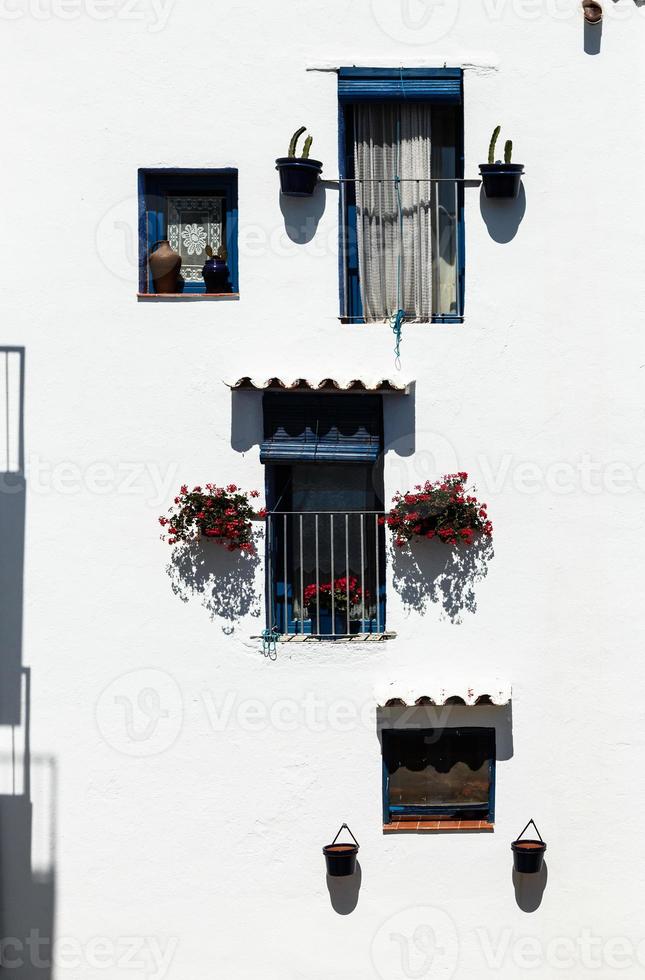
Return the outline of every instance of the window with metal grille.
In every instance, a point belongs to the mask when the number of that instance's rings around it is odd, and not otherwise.
[[[267,520],[267,625],[283,633],[342,638],[362,633],[382,633],[385,629],[385,556],[384,529],[380,521],[383,511],[382,464],[383,438],[381,397],[366,395],[300,395],[267,393],[264,397],[265,437],[261,447],[261,459],[266,465],[268,513]]]

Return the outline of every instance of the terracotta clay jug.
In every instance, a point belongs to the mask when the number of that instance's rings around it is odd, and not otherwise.
[[[182,261],[181,256],[171,248],[168,240],[161,240],[153,244],[149,257],[149,263],[155,292],[165,294],[178,292],[178,282]]]

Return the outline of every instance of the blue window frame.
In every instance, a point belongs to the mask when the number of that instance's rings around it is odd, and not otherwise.
[[[427,817],[437,820],[471,819],[493,823],[495,815],[495,779],[496,749],[494,728],[461,727],[457,728],[382,729],[383,770],[383,807],[385,823]]]
[[[228,287],[231,294],[239,294],[238,224],[238,171],[232,168],[212,169],[143,169],[138,170],[139,227],[139,293],[154,293],[154,286],[148,268],[148,256],[155,243],[169,238],[169,231],[178,235],[179,243],[176,251],[183,251],[183,236],[177,232],[181,227],[181,221],[190,222],[193,216],[201,234],[195,247],[183,254],[182,274],[179,290],[186,294],[204,293],[206,289],[199,269],[207,257],[203,246],[210,243],[211,227],[218,244],[224,249],[228,268]]]
[[[359,267],[356,181],[361,177],[356,173],[354,145],[356,107],[368,105],[404,105],[412,103],[431,104],[431,149],[432,201],[431,205],[433,308],[428,320],[437,323],[462,322],[464,317],[465,283],[465,236],[463,190],[464,166],[463,108],[463,70],[454,68],[432,69],[340,68],[338,84],[339,104],[339,171],[341,180],[339,269],[341,321],[351,323],[365,323]],[[446,264],[439,260],[448,249],[454,270],[449,273],[454,285],[447,299],[441,282],[446,275]]]
[[[383,513],[383,428],[381,395],[266,393],[264,397],[264,440],[261,447],[261,459],[266,465],[267,533],[267,626],[283,634],[298,633],[324,637],[339,637],[362,633],[383,633],[385,629],[385,534],[380,519]],[[322,586],[342,580],[346,583],[332,601]]]

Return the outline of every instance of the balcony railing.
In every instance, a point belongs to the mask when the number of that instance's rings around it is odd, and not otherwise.
[[[463,188],[479,182],[453,178],[363,179],[340,180],[341,227],[340,244],[342,256],[343,284],[342,318],[348,320],[385,320],[402,307],[409,318],[422,321],[463,319]]]
[[[322,637],[349,637],[361,634],[382,634],[385,629],[385,529],[379,521],[382,513],[374,511],[319,511],[315,512],[272,512],[267,517],[267,562],[268,628],[282,634],[298,634]]]

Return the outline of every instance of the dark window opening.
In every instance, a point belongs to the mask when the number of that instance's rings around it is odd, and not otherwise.
[[[495,730],[486,728],[455,728],[449,729],[383,730],[384,802],[385,821],[412,819],[427,816],[436,819],[473,819],[494,822]]]

